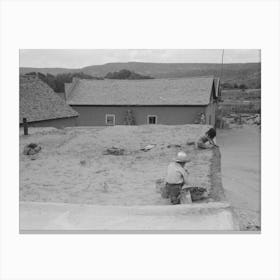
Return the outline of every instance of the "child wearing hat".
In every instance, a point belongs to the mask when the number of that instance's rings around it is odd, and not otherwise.
[[[180,198],[181,192],[183,187],[188,186],[188,174],[186,170],[184,168],[185,164],[189,161],[185,152],[181,151],[177,154],[177,155],[176,159],[168,165],[167,171],[166,182],[166,197],[170,197],[170,200],[171,204],[180,204]],[[190,201],[188,202],[191,202],[191,198],[189,194]]]

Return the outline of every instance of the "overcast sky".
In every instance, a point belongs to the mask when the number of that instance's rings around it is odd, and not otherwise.
[[[173,63],[221,63],[222,57],[222,50],[220,49],[205,50],[159,49],[137,49],[117,50],[113,49],[93,50],[88,50],[54,49],[24,49],[20,51],[20,67],[50,67],[73,68],[79,68],[92,65],[99,65],[112,62],[131,62],[129,61],[146,62]],[[227,49],[224,52],[224,63],[235,63],[260,62],[260,50],[253,49],[237,49],[233,50]]]

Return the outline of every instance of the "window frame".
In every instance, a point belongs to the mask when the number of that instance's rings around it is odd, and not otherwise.
[[[115,114],[106,114],[105,117],[105,124],[108,126],[115,126],[116,117]],[[109,117],[113,117],[113,124],[108,124],[108,120],[106,119]]]
[[[158,122],[158,116],[156,115],[147,115],[147,124],[157,124]],[[150,117],[154,117],[155,119],[155,123],[150,123],[149,120]]]

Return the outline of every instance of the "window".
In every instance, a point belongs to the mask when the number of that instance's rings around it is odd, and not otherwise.
[[[147,118],[147,123],[150,124],[157,124],[157,116],[155,115],[148,115]]]
[[[113,125],[111,126],[115,125],[115,115],[113,114],[106,114],[106,118],[105,122],[106,120],[106,125]]]

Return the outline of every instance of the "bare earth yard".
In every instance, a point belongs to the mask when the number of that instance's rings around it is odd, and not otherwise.
[[[213,158],[213,151],[209,150],[201,151],[195,149],[194,145],[186,145],[187,140],[195,140],[209,128],[206,126],[192,125],[174,126],[152,125],[150,126],[128,126],[72,128],[59,129],[30,129],[31,135],[27,136],[20,136],[20,201],[56,202],[85,204],[108,205],[154,205],[167,204],[168,202],[160,197],[155,188],[155,179],[164,178],[168,164],[181,149],[187,152],[191,161],[187,166],[190,173],[190,180],[193,184],[206,187],[210,192],[213,182],[211,175],[211,162]],[[43,148],[34,161],[28,156],[22,154],[24,146],[30,143],[37,143]],[[125,150],[124,155],[103,155],[104,151],[114,146]],[[145,152],[140,149],[150,144],[155,144],[154,148]]]

